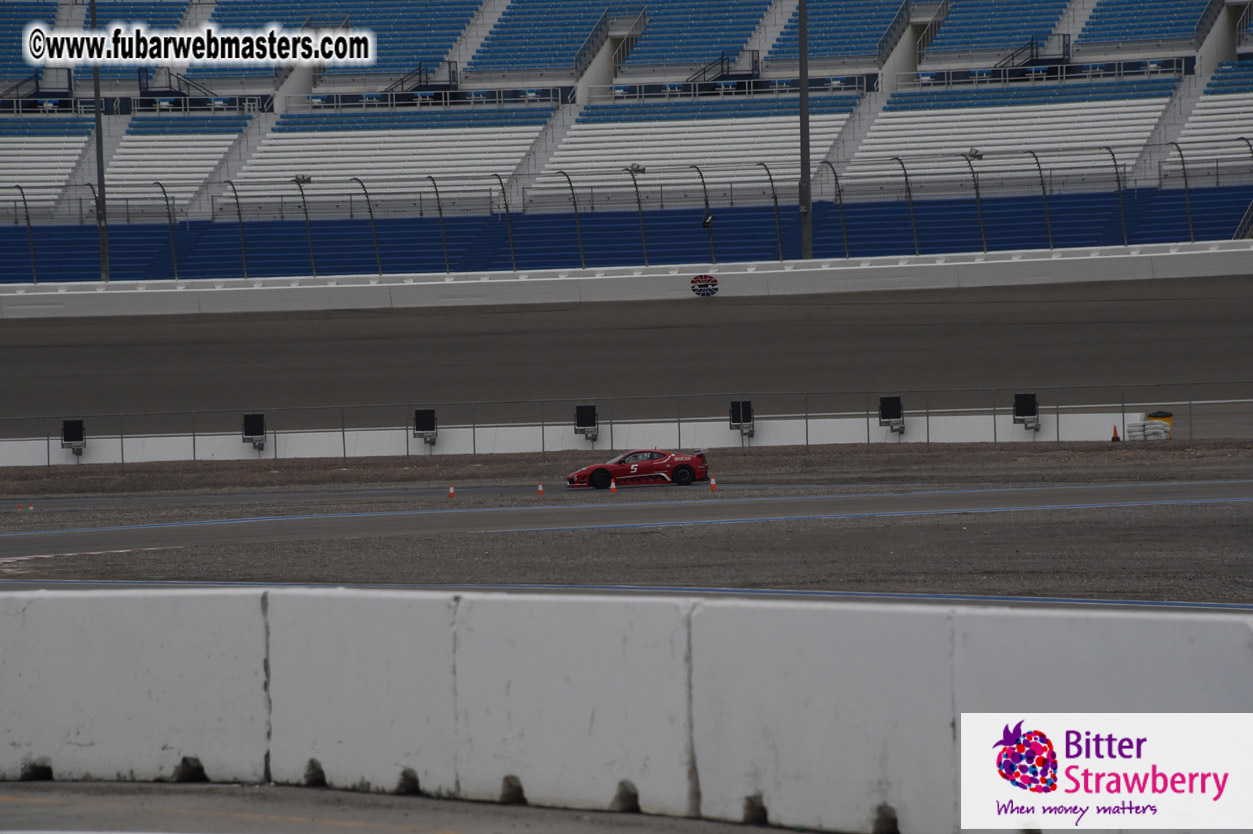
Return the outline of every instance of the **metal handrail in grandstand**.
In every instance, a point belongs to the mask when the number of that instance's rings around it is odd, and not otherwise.
[[[648,11],[646,7],[641,10],[639,15],[632,23],[629,29],[615,49],[612,58],[613,70],[615,74],[620,71],[627,55],[642,34],[648,23]]]
[[[572,69],[575,78],[580,77],[608,36],[610,16],[610,9],[606,8],[579,49],[575,53]]]
[[[991,84],[1016,84],[1055,83],[1071,80],[1117,80],[1146,77],[1177,76],[1184,79],[1188,74],[1188,60],[1179,58],[1167,58],[1158,60],[1029,67],[999,67],[993,68],[974,66],[895,73],[897,90],[925,88],[949,88]]]
[[[911,0],[904,0],[893,19],[879,40],[876,50],[876,65],[882,66],[909,27],[912,5]]]
[[[920,35],[917,42],[916,51],[916,62],[921,65],[924,61],[926,51],[934,39],[940,26],[946,18],[951,8],[951,0],[943,0],[937,8],[931,20]]]

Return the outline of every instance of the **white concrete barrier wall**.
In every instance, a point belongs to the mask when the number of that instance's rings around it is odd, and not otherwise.
[[[957,723],[961,712],[1253,712],[1253,616],[1248,613],[898,604],[752,598],[559,595],[251,588],[201,591],[37,592],[0,595],[0,779],[17,779],[30,764],[49,766],[58,780],[170,779],[184,756],[198,758],[210,779],[305,784],[314,760],[330,786],[390,792],[416,783],[433,795],[499,800],[505,777],[516,777],[530,803],[606,810],[629,781],[644,812],[740,821],[751,796],[773,824],[870,833],[881,815],[893,815],[904,834],[959,831]]]
[[[225,591],[123,591],[107,594],[92,592],[41,592],[0,595],[0,778],[17,779],[29,764],[52,766],[55,777],[72,780],[148,780],[172,778],[183,757],[198,758],[210,779],[254,782],[262,779],[268,742],[265,664],[265,623],[260,594]]]
[[[246,460],[459,454],[532,453],[572,450],[602,451],[644,448],[716,448],[747,446],[954,442],[1040,443],[1057,441],[1110,440],[1114,426],[1123,434],[1124,421],[1143,419],[1143,414],[1114,412],[1041,414],[1039,431],[1030,431],[1014,423],[1011,414],[935,415],[907,415],[903,434],[878,425],[877,417],[758,417],[753,438],[745,438],[724,419],[615,423],[602,422],[595,443],[573,432],[571,425],[448,426],[440,428],[436,444],[430,447],[402,427],[372,429],[269,432],[264,449],[258,450],[235,433],[176,436],[126,436],[124,444],[117,436],[89,437],[80,457],[61,447],[59,438],[0,439],[0,466],[74,465],[81,463],[143,463],[174,460]]]

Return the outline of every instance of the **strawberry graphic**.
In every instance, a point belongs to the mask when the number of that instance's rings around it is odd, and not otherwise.
[[[996,762],[997,770],[1001,777],[1017,787],[1035,793],[1048,793],[1057,790],[1057,759],[1053,743],[1044,733],[1037,730],[1022,732],[1023,721],[1019,721],[1012,731],[1006,723],[1003,732],[1003,738],[993,745],[1000,748]]]

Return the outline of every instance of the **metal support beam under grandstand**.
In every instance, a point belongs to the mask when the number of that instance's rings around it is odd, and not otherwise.
[[[801,259],[813,259],[813,239],[809,119],[809,89],[807,23],[807,7],[806,0],[799,0],[798,9],[799,82],[800,177],[798,187],[798,205],[801,223]]]
[[[1036,166],[1039,178],[1044,208],[1044,213],[1049,250],[1053,249],[1053,241],[1050,215],[1049,210],[1048,196],[1043,173],[1037,154],[1031,150],[1023,151],[1032,156]]]
[[[1191,206],[1190,201],[1190,195],[1186,159],[1182,149],[1177,142],[1173,141],[1169,143],[1175,148],[1179,155],[1181,162],[1184,187],[1185,203],[1190,238],[1190,242],[1195,242],[1195,236]]]
[[[693,164],[689,166],[696,170],[701,181],[704,204],[704,214],[702,220],[702,224],[708,232],[711,260],[712,265],[717,263],[713,231],[713,217],[710,208],[706,184],[703,172],[698,165]]]
[[[170,245],[170,250],[173,268],[173,274],[174,280],[178,281],[178,267],[174,229],[174,215],[172,206],[167,192],[163,184],[159,181],[154,181],[153,184],[160,188],[163,196],[167,211],[167,221],[169,233]]]
[[[516,272],[517,266],[510,214],[510,210],[507,197],[507,191],[504,181],[498,173],[493,173],[492,176],[496,178],[501,188],[502,194],[502,199],[505,210],[505,215],[511,260],[511,269]]]
[[[827,166],[831,173],[834,181],[836,198],[839,210],[844,250],[844,255],[847,260],[850,256],[850,253],[844,204],[842,194],[842,190],[837,173],[833,165],[830,161],[823,159],[819,163]]]
[[[777,194],[772,174],[766,163],[762,162],[755,163],[766,171],[770,183],[776,223],[776,229],[779,259],[780,261],[784,260],[783,244],[780,218]]]
[[[238,221],[240,238],[240,248],[244,279],[247,280],[248,276],[245,239],[245,229],[242,216],[242,211],[237,190],[233,180],[224,180],[231,188],[234,195]]]
[[[1245,143],[1249,150],[1251,157],[1253,157],[1253,143],[1247,138],[1242,136],[1237,138]],[[1253,6],[1249,7],[1253,9]]]
[[[988,247],[981,203],[981,198],[977,174],[973,166],[973,158],[982,158],[980,153],[977,157],[974,152],[966,153],[960,154],[968,166],[972,179],[975,196],[978,222],[981,238],[982,248],[985,253],[988,251]]]
[[[24,210],[28,241],[30,262],[31,266],[33,283],[38,284],[37,274],[35,250],[29,210],[25,190],[19,183],[12,186],[20,191]]]
[[[311,176],[307,175],[298,175],[292,180],[296,185],[300,193],[306,225],[307,237],[311,267],[313,277],[317,278],[316,264],[310,219],[305,194],[303,190],[303,184],[311,182]]]
[[[573,184],[568,174],[563,169],[556,172],[560,173],[566,180],[569,187],[575,220],[576,232],[581,268],[586,268],[581,230],[581,225],[576,196]]]
[[[1124,198],[1122,180],[1115,152],[1108,146],[1102,146],[1102,150],[1108,152],[1111,158],[1115,173],[1123,240],[1123,245],[1126,246],[1129,242],[1127,230]]]
[[[358,183],[364,193],[369,217],[374,247],[376,255],[376,260],[378,275],[382,278],[383,272],[381,261],[381,256],[373,211],[368,190],[362,180],[358,177],[353,176],[349,179]]]
[[[92,64],[95,156],[97,165],[96,213],[99,241],[101,278],[106,284],[109,280],[110,270],[104,160],[103,143],[103,103],[101,98],[99,64]],[[97,30],[97,15],[96,0],[90,0],[89,22],[92,30]]]
[[[642,173],[645,171],[644,167],[633,163],[630,167],[623,168],[631,177],[633,184],[637,206],[637,211],[639,219],[640,231],[645,266],[649,265],[645,224],[638,184],[636,177],[636,173]]]
[[[916,256],[920,254],[916,222],[913,203],[912,194],[907,168],[903,160],[899,157],[892,157],[900,166],[904,176],[905,185],[912,233],[915,252]]]
[[[444,218],[442,207],[442,202],[437,184],[435,178],[427,174],[426,179],[430,180],[435,191],[441,236],[441,240],[445,265],[447,274],[451,272]]]

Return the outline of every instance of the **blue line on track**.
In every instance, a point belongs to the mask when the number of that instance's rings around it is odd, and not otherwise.
[[[389,517],[463,513],[504,512],[565,509],[574,510],[602,509],[605,504],[537,504],[508,507],[481,507],[290,515],[125,525],[117,526],[0,532],[0,538],[92,532],[101,532],[260,523],[264,522],[351,518]],[[675,506],[695,504],[716,500],[721,504],[755,502],[785,501],[803,499],[840,499],[999,493],[1033,490],[1056,491],[1129,487],[1228,485],[1253,483],[1253,479],[1227,481],[1163,482],[1129,484],[1125,483],[1087,485],[929,490],[914,492],[899,492],[745,497],[741,498],[693,499],[624,502],[613,506],[622,507]],[[675,526],[687,524],[720,524],[778,520],[803,520],[938,514],[1108,507],[1237,502],[1253,499],[1232,498],[1228,499],[1185,499],[1156,502],[1134,502],[1069,505],[1051,505],[1001,509],[972,509],[945,511],[923,511],[896,513],[813,515],[737,520],[651,523],[543,528],[534,528],[531,532],[546,530],[603,529],[651,526]],[[496,532],[527,532],[526,528]]]
[[[708,520],[657,522],[646,522],[537,528],[520,528],[480,532],[501,533],[553,532],[664,527],[742,524],[768,522],[825,520],[971,514],[989,514],[1011,512],[1135,507],[1253,502],[1253,498],[1217,498],[1213,499],[1188,499],[1136,502],[1119,502],[1063,505],[1044,505],[998,508],[976,508],[807,515]]]

